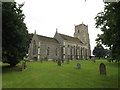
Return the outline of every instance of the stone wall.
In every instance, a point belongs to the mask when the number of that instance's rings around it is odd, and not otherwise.
[[[29,50],[29,59],[37,61],[44,60],[56,60],[60,58],[61,58],[60,53],[61,53],[60,50],[60,44],[59,44],[52,42],[41,41],[36,37],[38,36],[34,35],[31,41],[30,47]],[[34,41],[36,45],[36,49],[35,47],[36,51],[35,55],[33,55],[34,49],[34,48]]]
[[[78,38],[84,43],[88,50],[87,53],[87,57],[88,59],[90,55],[91,57],[91,53],[90,42],[88,30],[88,26],[83,24],[79,24],[81,25],[77,25],[76,24],[75,29],[74,37]]]

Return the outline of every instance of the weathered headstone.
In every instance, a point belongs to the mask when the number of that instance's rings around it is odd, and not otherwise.
[[[90,60],[92,57],[93,56],[89,56]]]
[[[26,61],[24,61],[24,69],[26,69]]]
[[[67,63],[68,65],[70,61],[70,60],[68,58]]]
[[[62,58],[62,63],[64,63],[64,60]]]
[[[106,75],[106,68],[105,64],[101,63],[99,67],[100,73],[100,75]]]
[[[25,68],[26,70],[26,61],[23,61],[22,64],[22,72]]]
[[[56,62],[56,60],[54,59],[51,61]]]
[[[96,61],[94,58],[93,62],[95,63]]]
[[[24,69],[24,62],[22,62],[22,72]]]
[[[61,61],[59,59],[57,63],[59,67],[60,65],[61,67]]]
[[[77,69],[80,69],[81,67],[80,63],[77,63]]]
[[[43,61],[41,58],[40,62],[42,63]]]

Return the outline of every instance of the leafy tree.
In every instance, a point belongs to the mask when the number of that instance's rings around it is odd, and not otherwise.
[[[120,60],[120,2],[113,2],[111,3],[105,3],[105,5],[104,12],[102,12],[98,13],[96,17],[95,16],[96,24],[96,28],[100,28],[103,33],[103,34],[97,36],[99,37],[95,40],[98,41],[105,45],[109,47],[111,51],[111,56],[113,59]]]
[[[101,44],[97,44],[93,51],[93,56],[94,54],[96,58],[97,56],[100,60],[100,58],[105,56],[106,54],[105,55],[105,50]]]
[[[29,33],[28,36],[28,46],[31,42],[32,38],[34,34],[33,33]]]
[[[18,4],[17,6],[16,2],[3,2],[2,5],[2,25],[3,29],[2,34],[2,60],[4,63],[8,63],[12,66],[14,66],[20,62],[26,54],[28,50],[28,33],[26,25],[24,22],[25,16],[22,12],[21,8],[22,8],[24,4]]]
[[[105,50],[105,56],[109,57],[111,53],[111,51],[107,49],[103,49]]]

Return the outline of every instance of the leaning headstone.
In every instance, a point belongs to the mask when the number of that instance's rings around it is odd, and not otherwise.
[[[60,65],[61,67],[61,61],[59,59],[57,63],[59,67]]]
[[[64,60],[62,58],[62,63],[64,63]]]
[[[26,61],[24,61],[24,69],[26,69]]]
[[[22,72],[24,69],[24,60],[22,63]]]
[[[95,63],[96,61],[94,58],[93,62]]]
[[[22,64],[22,72],[25,68],[26,70],[26,61],[23,61]]]
[[[57,60],[53,59],[52,61],[55,62]]]
[[[89,56],[90,60],[92,57],[93,56]]]
[[[70,60],[68,58],[67,63],[68,65],[70,61]]]
[[[105,64],[101,63],[99,67],[100,73],[100,75],[106,75],[106,68]]]
[[[77,63],[77,69],[80,69],[81,68],[80,63]]]
[[[42,63],[43,61],[41,58],[40,62]]]

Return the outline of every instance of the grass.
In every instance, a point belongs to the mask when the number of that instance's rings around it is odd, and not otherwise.
[[[105,60],[97,60],[96,63],[91,62],[93,61],[84,60],[81,60],[77,61],[71,61],[69,65],[65,62],[61,65],[63,66],[57,66],[55,62],[42,62],[44,63],[38,62],[27,62],[27,69],[23,71],[20,71],[21,64],[20,64],[16,67],[11,68],[7,67],[4,67],[7,65],[3,65],[2,82],[3,89],[4,88],[117,88],[118,86],[118,63],[110,63]],[[105,65],[106,64],[107,75],[100,75],[99,72],[99,65],[102,61]],[[76,65],[79,61],[81,65],[81,69],[76,69]]]

